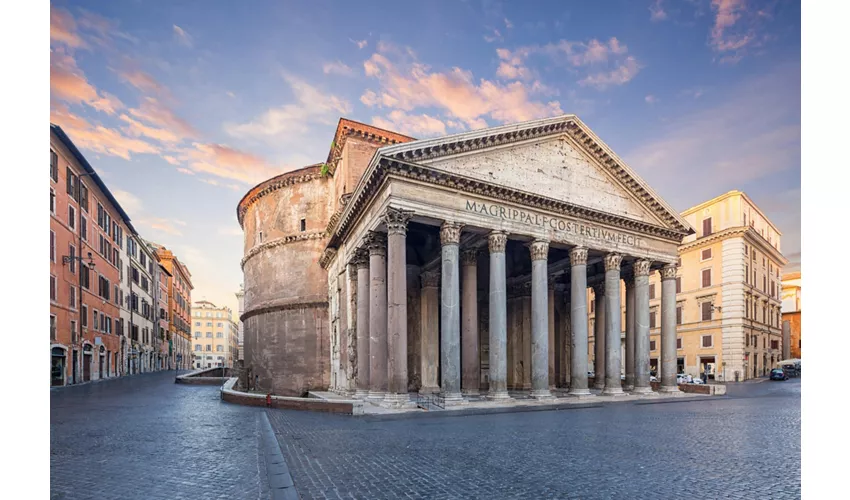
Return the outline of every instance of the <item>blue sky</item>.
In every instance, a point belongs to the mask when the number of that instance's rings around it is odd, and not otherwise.
[[[800,262],[800,9],[799,2],[731,0],[584,2],[505,2],[470,0],[415,2],[337,2],[316,0],[308,2],[97,2],[54,1],[51,5],[51,121],[61,125],[99,171],[143,235],[173,249],[193,272],[194,296],[234,307],[241,276],[242,238],[234,211],[240,198],[254,184],[277,173],[324,160],[340,116],[423,138],[558,114],[575,113],[679,211],[733,189],[743,189],[783,232],[782,249],[795,268]]]

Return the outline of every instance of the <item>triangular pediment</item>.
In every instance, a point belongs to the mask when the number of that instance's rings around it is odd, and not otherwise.
[[[693,232],[691,227],[573,114],[561,117],[546,119],[386,147],[378,151],[378,156],[413,162],[430,168],[499,186],[527,192],[560,202],[686,234]]]

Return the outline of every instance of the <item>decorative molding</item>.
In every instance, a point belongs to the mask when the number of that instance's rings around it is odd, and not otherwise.
[[[249,207],[260,198],[272,192],[282,188],[296,184],[309,182],[322,178],[319,164],[315,164],[293,171],[282,174],[267,180],[259,184],[248,192],[239,203],[237,206],[237,216],[240,226],[244,228],[243,223],[244,215]]]
[[[434,270],[421,273],[420,277],[421,283],[421,288],[435,288],[439,286],[440,278],[440,271]]]
[[[386,256],[387,252],[387,239],[385,233],[370,230],[364,239],[364,242],[368,250],[370,257],[373,255]]]
[[[282,245],[293,243],[300,241],[319,239],[323,239],[327,237],[326,233],[321,231],[316,232],[307,232],[291,234],[265,242],[250,249],[240,262],[240,266],[244,269],[244,266],[247,261],[262,251]]]
[[[469,248],[461,251],[461,264],[464,266],[473,266],[477,265],[477,263],[479,252],[479,248]]]
[[[677,276],[676,277],[678,267],[674,264],[667,264],[659,270],[660,275],[662,280],[674,280]]]
[[[644,259],[640,259],[634,262],[633,268],[633,272],[635,277],[644,276],[649,276],[651,267],[651,261]]]
[[[445,221],[440,228],[440,237],[441,245],[459,245],[461,232],[464,225],[460,223]]]
[[[409,210],[404,210],[391,207],[388,207],[383,217],[388,229],[388,234],[400,234],[405,235],[407,230],[407,223],[413,216],[413,211]]]
[[[492,231],[488,236],[488,245],[489,253],[504,253],[506,249],[507,237],[507,233],[503,231]]]
[[[570,250],[570,262],[571,266],[587,265],[588,252],[588,248],[584,247],[575,247]]]
[[[354,265],[359,269],[365,268],[368,269],[369,265],[369,257],[368,250],[364,248],[359,248],[355,250],[354,255],[351,260]]]
[[[544,240],[536,240],[527,245],[530,250],[531,258],[532,261],[543,260],[548,260],[549,248],[549,242]]]
[[[244,312],[240,318],[240,320],[244,322],[251,317],[259,314],[280,311],[300,309],[305,309],[328,308],[329,305],[327,300],[322,301],[311,301],[264,306]]]
[[[331,261],[335,258],[337,254],[337,250],[334,248],[326,248],[320,257],[319,262],[320,266],[324,269],[328,269],[327,268]]]
[[[622,255],[617,253],[607,253],[604,258],[604,268],[606,272],[611,271],[620,271],[621,267],[622,259]]]

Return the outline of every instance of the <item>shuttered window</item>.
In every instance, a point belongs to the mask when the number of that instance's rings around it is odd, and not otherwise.
[[[707,236],[711,234],[712,234],[712,219],[710,216],[709,218],[703,219],[703,237]]]
[[[681,277],[677,277],[676,280],[676,293],[678,294],[682,292],[681,283]]]
[[[656,328],[656,310],[655,312],[654,310],[650,312],[650,323],[649,327],[652,328]]]
[[[711,335],[703,335],[701,344],[703,348],[712,347],[713,345],[713,339]]]
[[[703,270],[702,271],[702,287],[704,288],[712,286],[711,277],[711,269],[705,269]]]
[[[701,304],[701,313],[702,321],[712,321],[712,302],[705,302]]]
[[[682,322],[682,306],[677,306],[676,311],[676,324],[681,326]]]
[[[649,299],[655,299],[655,284],[650,284],[649,287]]]
[[[702,250],[701,256],[701,260],[708,260],[712,258],[712,250],[711,248],[707,248]]]

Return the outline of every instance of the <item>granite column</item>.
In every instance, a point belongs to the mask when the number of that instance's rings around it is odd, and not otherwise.
[[[493,231],[488,238],[488,246],[490,259],[489,288],[489,392],[488,397],[494,400],[505,400],[510,399],[507,389],[507,305],[506,282],[506,253],[507,233],[500,231]]]
[[[459,243],[462,224],[450,222],[444,222],[441,227],[440,234],[442,252],[440,340],[441,382],[441,394],[446,405],[458,404],[464,402],[461,394],[460,331],[459,254]]]
[[[667,264],[660,270],[661,278],[661,381],[660,392],[671,393],[678,393],[679,391],[676,377],[677,373],[676,324],[676,274],[677,268],[675,264]]]
[[[588,385],[588,333],[587,310],[587,276],[586,272],[587,256],[587,248],[581,247],[575,247],[570,252],[571,267],[570,274],[570,319],[571,323],[570,376],[570,389],[569,394],[573,396],[587,396],[591,395]]]
[[[531,397],[537,399],[546,399],[552,397],[549,388],[549,347],[548,264],[549,242],[541,240],[535,240],[529,245],[532,263],[532,296],[531,311],[532,321],[531,328],[532,332],[531,339],[532,349],[531,358],[532,386]]]
[[[356,363],[357,367],[355,381],[356,388],[355,397],[363,399],[368,395],[370,384],[370,338],[369,333],[370,311],[369,301],[370,293],[370,276],[368,251],[364,249],[357,249],[355,256],[355,263],[357,270],[357,299],[356,312],[357,316],[356,325],[356,348],[357,352]]]
[[[387,366],[387,298],[386,275],[386,234],[378,232],[370,232],[367,237],[367,244],[369,251],[370,310],[369,319],[370,351],[370,373],[369,400],[382,400],[388,391]]]
[[[637,260],[634,265],[634,320],[635,328],[634,337],[635,353],[634,370],[635,384],[633,392],[637,394],[652,394],[650,380],[650,350],[649,311],[649,289],[648,285],[650,268],[650,260]]]
[[[604,262],[605,270],[605,329],[606,333],[605,346],[605,387],[602,394],[608,396],[621,396],[625,394],[622,388],[621,374],[622,370],[621,357],[621,315],[620,270],[622,259],[622,255],[615,253],[610,253],[605,256]]]
[[[392,406],[399,406],[409,402],[408,389],[408,357],[407,346],[408,340],[406,240],[407,223],[412,216],[412,212],[389,208],[384,218],[388,229],[387,266],[387,291],[388,299],[387,312],[388,392],[385,398],[385,404]]]
[[[479,336],[477,281],[477,265],[478,249],[467,249],[461,254],[462,268],[462,330],[461,337],[462,347],[461,351],[462,359],[461,380],[462,394],[478,396],[480,383]]]

